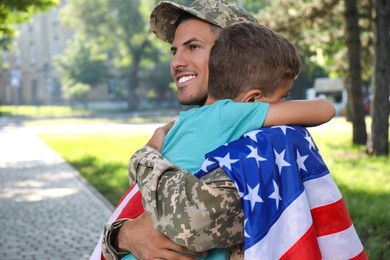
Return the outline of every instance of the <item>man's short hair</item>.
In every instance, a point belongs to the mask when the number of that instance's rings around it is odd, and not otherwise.
[[[239,21],[249,21],[257,23],[256,18],[251,14],[245,10],[235,5],[230,4],[222,0],[196,0],[188,7],[169,1],[163,1],[156,5],[151,14],[150,19],[150,23],[153,33],[165,42],[172,43],[175,33],[177,19],[184,13],[188,13],[213,25],[223,28]]]
[[[234,99],[245,90],[250,89],[260,89],[264,95],[272,94],[275,89],[280,86],[284,80],[292,80],[296,78],[300,71],[301,65],[300,59],[294,47],[286,38],[267,27],[256,23],[246,22],[239,22],[221,30],[220,34],[210,52],[209,67],[209,95],[214,98],[219,99]]]

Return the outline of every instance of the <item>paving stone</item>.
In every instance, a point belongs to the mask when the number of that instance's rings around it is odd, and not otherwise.
[[[25,259],[62,259],[88,259],[98,240],[104,224],[114,208],[92,187],[86,182],[78,172],[43,142],[33,133],[23,128],[9,128],[0,128],[0,260]]]

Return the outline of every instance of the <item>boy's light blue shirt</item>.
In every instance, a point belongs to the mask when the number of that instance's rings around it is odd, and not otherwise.
[[[223,144],[237,139],[247,132],[260,128],[263,124],[268,112],[269,104],[260,102],[245,103],[237,102],[230,100],[219,100],[211,105],[207,105],[199,108],[194,108],[187,111],[181,112],[174,125],[168,133],[164,140],[164,145],[162,149],[163,156],[180,168],[194,173],[198,170],[205,159],[204,155]],[[206,260],[226,260],[228,253],[226,249],[210,249]],[[131,254],[121,259],[128,260],[136,260]]]
[[[263,124],[268,112],[269,104],[260,102],[243,103],[230,100],[219,100],[211,105],[207,105],[199,108],[194,108],[184,112],[181,112],[174,125],[168,133],[164,140],[164,145],[162,149],[162,154],[170,161],[182,169],[188,170],[194,173],[198,170],[205,159],[204,155],[223,144],[237,139],[247,132],[260,128]]]

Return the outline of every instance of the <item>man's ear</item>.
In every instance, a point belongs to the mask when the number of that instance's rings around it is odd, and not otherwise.
[[[262,97],[262,93],[261,90],[257,89],[254,89],[250,90],[244,94],[243,93],[242,98],[240,102],[254,102],[261,98]]]

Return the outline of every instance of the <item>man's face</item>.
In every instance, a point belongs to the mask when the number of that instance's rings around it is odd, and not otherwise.
[[[171,62],[171,74],[175,82],[178,89],[178,94],[177,98],[179,102],[184,105],[203,105],[207,99],[208,89],[208,63],[210,51],[217,37],[210,31],[210,25],[206,22],[196,19],[190,19],[184,21],[177,27],[172,45],[171,50],[173,56]]]

